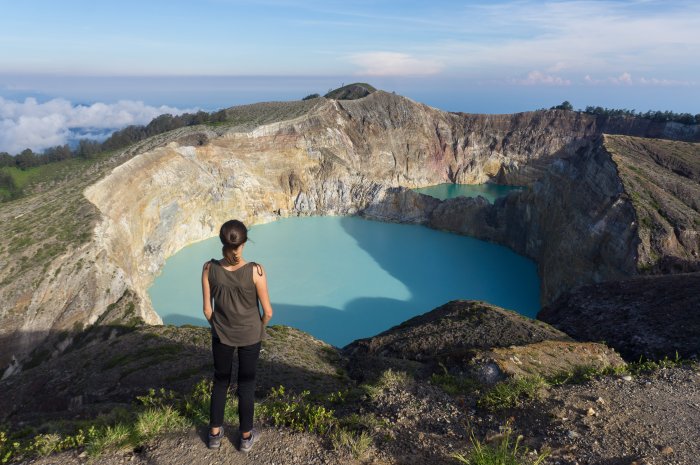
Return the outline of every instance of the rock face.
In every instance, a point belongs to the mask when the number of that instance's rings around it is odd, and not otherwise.
[[[579,340],[603,340],[630,360],[638,360],[641,355],[653,359],[667,357],[674,358],[677,354],[684,358],[700,358],[700,273],[694,273],[660,276],[643,276],[620,281],[584,286],[562,296],[550,305],[541,310],[538,317]]]
[[[535,161],[523,168],[522,173],[538,173],[528,189],[522,192],[513,192],[491,204],[483,198],[457,198],[439,202],[406,189],[389,189],[382,191],[382,198],[361,212],[365,217],[390,221],[411,222],[505,244],[520,253],[536,260],[541,280],[542,301],[545,305],[561,294],[581,285],[625,278],[642,272],[667,272],[692,271],[700,267],[700,211],[697,204],[700,192],[697,176],[700,144],[607,135],[577,144],[575,149],[561,151],[555,159]]]
[[[369,360],[372,365],[381,366],[386,365],[386,359],[402,359],[428,364],[430,371],[438,370],[437,366],[459,375],[467,374],[486,384],[491,384],[509,377],[523,377],[531,375],[549,376],[572,371],[581,366],[601,368],[625,364],[620,356],[603,344],[575,342],[565,334],[540,321],[528,319],[514,312],[479,301],[458,300],[453,301],[372,337],[355,341],[344,348],[343,352],[351,359],[349,366],[363,368],[349,372],[355,377],[362,377],[372,368],[363,365]]]
[[[638,268],[647,273],[663,273],[700,271],[700,149],[698,145],[675,141],[663,141],[623,136],[605,136],[605,146],[616,165],[625,190],[633,205],[638,226]]]
[[[234,216],[251,225],[290,215],[357,214],[392,220],[417,222],[502,243],[538,261],[544,304],[573,286],[636,274],[639,236],[632,202],[601,139],[602,132],[700,139],[697,128],[632,119],[601,119],[583,114],[555,110],[507,115],[471,115],[447,113],[380,90],[357,100],[315,99],[294,104],[237,107],[228,111],[231,125],[186,128],[143,142],[126,156],[119,154],[107,166],[117,167],[83,189],[92,206],[94,226],[79,259],[75,252],[50,257],[47,272],[58,276],[36,273],[37,284],[23,291],[20,286],[3,289],[2,335],[5,340],[0,367],[22,358],[51,330],[67,329],[75,324],[93,324],[112,304],[129,295],[134,315],[148,322],[160,322],[145,292],[167,257],[188,244],[216,235],[220,224]],[[478,183],[489,181],[524,185],[530,188],[489,205],[483,199],[440,201],[399,190],[447,182]],[[78,259],[81,264],[74,281],[62,275],[65,265]],[[683,245],[693,241],[692,223],[687,224]],[[664,251],[650,241],[651,250]],[[18,329],[25,332],[18,344]],[[63,293],[66,281],[74,283]]]
[[[570,337],[546,324],[536,320],[532,320],[514,312],[481,301],[455,300],[423,314],[410,319],[375,336],[355,341],[343,349],[347,354],[367,354],[415,360],[423,360],[442,359],[460,355],[469,350],[529,344],[547,340],[572,341]]]

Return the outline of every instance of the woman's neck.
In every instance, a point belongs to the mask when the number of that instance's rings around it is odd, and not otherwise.
[[[243,257],[239,257],[238,262],[234,265],[230,264],[230,262],[224,257],[225,258],[219,260],[219,264],[226,269],[230,271],[233,271],[245,265],[247,262]]]

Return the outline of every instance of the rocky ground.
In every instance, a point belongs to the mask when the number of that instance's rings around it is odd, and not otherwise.
[[[243,464],[344,464],[359,463],[382,464],[456,464],[450,453],[464,451],[468,445],[467,433],[473,427],[477,439],[495,442],[508,416],[514,419],[515,432],[524,436],[523,444],[535,450],[551,449],[551,454],[545,463],[567,465],[697,464],[700,447],[696,439],[700,430],[700,373],[697,369],[671,368],[628,379],[610,376],[579,385],[561,386],[544,391],[540,400],[529,402],[517,408],[494,414],[481,411],[472,405],[473,398],[450,396],[429,385],[398,386],[386,389],[368,409],[391,422],[373,433],[373,444],[361,458],[332,449],[327,438],[270,427],[261,427],[260,441],[249,454],[237,451],[237,435],[229,430],[220,450],[212,452],[205,447],[205,428],[171,433],[157,439],[137,451],[123,450],[101,456],[89,463],[112,465],[127,463],[144,464],[177,464],[206,465],[220,463]],[[25,462],[35,464],[84,464],[89,458],[78,450]]]
[[[554,449],[550,463],[612,465],[651,464],[697,464],[700,456],[700,371],[696,368],[669,368],[633,377],[604,377],[581,385],[563,386],[552,389],[542,400],[514,413],[519,430]]]
[[[454,301],[380,334],[339,350],[290,327],[272,327],[261,356],[257,397],[264,405],[270,388],[283,383],[291,393],[309,389],[317,400],[330,393],[344,393],[333,402],[322,401],[344,427],[366,432],[367,444],[353,451],[350,446],[334,443],[332,433],[313,434],[275,426],[269,417],[257,419],[261,440],[248,455],[237,450],[236,422],[227,424],[227,438],[218,452],[206,449],[206,424],[170,431],[133,448],[106,451],[95,459],[80,448],[22,462],[36,464],[173,464],[208,465],[217,463],[296,464],[456,464],[453,454],[468,451],[471,438],[497,445],[507,424],[531,451],[549,450],[548,464],[696,464],[700,447],[695,439],[700,436],[700,370],[696,365],[682,366],[673,362],[648,372],[622,369],[624,362],[603,344],[577,343],[548,325],[481,302]],[[65,353],[0,383],[2,422],[17,429],[32,426],[43,432],[63,421],[84,420],[120,407],[130,407],[135,396],[161,386],[183,393],[211,373],[208,330],[194,327],[147,326],[118,329],[114,326],[95,329]],[[500,380],[528,379],[535,373],[549,378],[530,398],[524,397],[504,409],[487,405],[481,399]],[[431,351],[426,346],[437,329],[463,341],[457,357],[440,349]],[[609,373],[575,385],[573,373],[583,366]],[[485,371],[488,366],[497,377],[474,376]],[[552,364],[552,354],[560,358]]]

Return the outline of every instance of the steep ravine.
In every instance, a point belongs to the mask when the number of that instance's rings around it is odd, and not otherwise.
[[[695,141],[699,137],[697,130],[634,120],[624,124],[573,112],[543,111],[510,115],[468,115],[443,112],[400,96],[379,91],[353,102],[320,99],[318,104],[292,119],[246,128],[190,129],[151,145],[84,190],[84,194],[101,212],[82,266],[83,273],[106,275],[93,284],[98,300],[73,299],[75,322],[92,323],[102,316],[110,303],[128,301],[133,314],[149,322],[160,322],[145,292],[167,257],[188,244],[215,235],[221,222],[236,216],[251,225],[290,215],[361,214],[388,220],[417,222],[501,243],[538,260],[544,304],[572,286],[621,277],[636,273],[636,231],[632,205],[624,192],[614,164],[600,142],[602,131],[659,136],[673,134]],[[478,199],[441,202],[396,188],[424,186],[448,181],[477,183],[491,180],[530,187],[525,193],[511,195],[491,206]],[[43,309],[47,318],[29,328],[21,317],[4,329],[9,333],[23,328],[36,332],[60,329],[54,324],[68,300],[54,291],[63,285],[59,280],[39,284],[55,295],[52,308]],[[22,358],[32,347],[26,343],[19,348],[12,346],[0,362],[8,364],[10,353]],[[24,305],[10,302],[20,317]],[[51,269],[60,269],[61,263],[54,261]]]

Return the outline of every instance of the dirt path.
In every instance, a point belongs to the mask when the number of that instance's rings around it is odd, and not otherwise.
[[[672,368],[632,378],[606,377],[581,385],[563,386],[551,390],[547,398],[519,415],[518,427],[528,436],[536,435],[555,450],[552,462],[561,464],[620,465],[642,464],[657,465],[700,465],[700,373],[697,368]]]
[[[183,433],[171,433],[155,440],[141,451],[135,452],[130,450],[110,453],[92,460],[85,454],[80,455],[76,452],[67,452],[27,462],[36,465],[80,465],[89,463],[93,465],[115,465],[122,464],[145,465],[212,465],[221,464],[234,465],[263,464],[271,465],[298,464],[330,465],[341,464],[349,465],[353,462],[346,457],[341,457],[324,448],[319,437],[309,434],[297,433],[271,428],[260,428],[260,438],[249,453],[243,453],[238,450],[238,433],[228,430],[219,450],[211,450],[206,447],[206,428],[199,431],[189,430]]]

